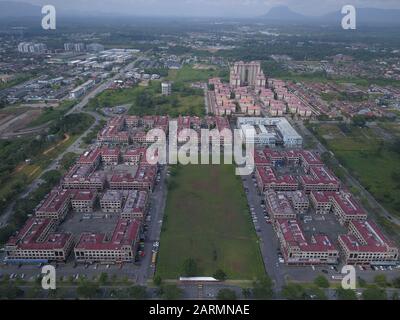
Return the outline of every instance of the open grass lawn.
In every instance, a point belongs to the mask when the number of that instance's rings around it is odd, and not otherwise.
[[[334,153],[339,160],[362,184],[385,208],[396,215],[400,216],[400,183],[399,179],[400,173],[400,156],[390,150],[381,137],[378,136],[373,130],[366,128],[356,128],[352,127],[350,131],[342,130],[337,126],[332,124],[328,125],[324,124],[317,127],[318,134],[323,137],[325,142],[330,150]]]
[[[175,279],[183,274],[183,264],[188,257],[196,260],[199,276],[212,276],[217,269],[221,269],[228,275],[228,279],[250,280],[265,274],[264,268],[255,232],[251,221],[246,199],[240,179],[235,175],[233,165],[191,165],[180,167],[177,175],[172,178],[174,187],[169,189],[166,211],[160,243],[160,251],[157,264],[157,274],[164,279]]]
[[[209,78],[215,77],[221,75],[220,71],[219,70],[211,69],[194,69],[190,66],[186,65],[181,68],[182,69],[176,70],[169,70],[168,80],[178,82],[193,82],[200,81],[207,82]]]
[[[382,122],[378,125],[385,130],[390,132],[391,134],[397,138],[400,138],[400,124],[397,122]],[[400,113],[399,114],[400,116]]]

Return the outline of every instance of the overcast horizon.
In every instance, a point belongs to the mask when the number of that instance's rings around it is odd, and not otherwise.
[[[61,0],[8,0],[6,1],[28,3],[36,5],[40,5],[53,4],[59,11],[59,13],[90,13],[94,15],[99,14],[146,16],[184,16],[188,17],[192,16],[203,17],[250,17],[259,16],[267,13],[271,8],[279,6],[287,6],[292,10],[301,14],[315,16],[320,15],[334,11],[339,11],[343,5],[351,4],[357,7],[371,7],[385,9],[400,9],[400,1],[396,0],[307,0],[300,1],[296,0],[71,0],[67,1]]]

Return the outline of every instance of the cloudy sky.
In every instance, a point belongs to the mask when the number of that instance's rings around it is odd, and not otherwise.
[[[132,15],[149,15],[202,16],[256,16],[266,13],[271,7],[284,5],[299,13],[310,15],[317,15],[328,12],[340,10],[343,5],[350,4],[360,7],[393,8],[400,9],[400,0],[10,0],[16,2],[27,2],[40,5],[49,4],[54,4],[61,12],[65,10],[77,12],[110,13],[120,13]]]

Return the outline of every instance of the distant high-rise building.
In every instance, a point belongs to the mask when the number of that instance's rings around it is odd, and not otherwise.
[[[24,42],[20,42],[22,43],[19,43],[17,48],[18,52],[25,53],[44,53],[47,51],[47,47],[45,44],[41,43]]]
[[[239,61],[241,62],[235,62],[231,68],[230,75],[230,84],[235,87],[244,86],[248,85],[258,87],[265,87],[266,83],[266,78],[261,68],[261,63],[257,61],[247,62]]]
[[[84,43],[65,43],[64,46],[64,50],[66,51],[81,52],[85,51],[85,47]]]
[[[73,51],[73,43],[64,43],[64,50],[67,51]]]
[[[172,91],[172,83],[170,82],[163,82],[161,83],[162,95],[171,95]]]
[[[83,43],[75,43],[74,46],[74,51],[78,52],[82,52],[85,51],[85,44]]]

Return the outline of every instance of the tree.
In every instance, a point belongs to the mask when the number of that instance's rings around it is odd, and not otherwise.
[[[158,275],[154,277],[153,282],[157,287],[160,287],[162,283],[162,278]]]
[[[220,300],[235,300],[237,299],[236,292],[230,289],[220,289],[217,295],[217,299]]]
[[[184,275],[189,277],[194,276],[197,274],[197,264],[195,260],[191,258],[187,259],[186,259],[183,264],[183,269]]]
[[[98,279],[100,285],[105,285],[107,283],[108,279],[108,274],[104,272],[102,272],[99,277],[99,281]]]
[[[303,287],[299,284],[293,283],[288,283],[287,285],[283,287],[282,292],[282,294],[286,299],[291,300],[301,300],[305,298],[305,291]]]
[[[60,162],[61,167],[65,170],[67,170],[75,163],[77,156],[77,154],[72,152],[67,152],[63,157]]]
[[[314,285],[312,285],[309,287],[304,289],[305,291],[304,295],[304,299],[322,300],[326,300],[327,298],[327,297],[324,290]]]
[[[22,297],[24,293],[20,288],[11,283],[10,283],[6,286],[4,286],[0,287],[0,298],[13,300],[17,298]]]
[[[112,283],[116,283],[118,279],[118,275],[117,274],[113,274],[111,277],[111,279]]]
[[[37,298],[40,296],[41,291],[39,286],[37,285],[35,285],[31,287],[26,293],[26,297],[30,299]]]
[[[253,284],[253,290],[252,288],[253,297],[256,299],[271,299],[273,296],[273,292],[272,283],[271,279],[267,276],[265,276],[261,278],[256,280]]]
[[[386,300],[387,298],[386,290],[385,290],[373,285],[369,287],[364,290],[362,296],[364,300]]]
[[[97,284],[90,282],[86,281],[83,281],[78,285],[77,289],[77,293],[79,297],[83,298],[87,298],[87,299],[96,297],[96,296],[99,292],[99,287]]]
[[[222,269],[219,269],[215,272],[214,277],[214,278],[221,281],[225,281],[227,279],[227,275],[226,274]]]
[[[365,127],[367,121],[366,121],[365,117],[360,115],[357,115],[352,118],[352,124],[355,126],[361,127]]]
[[[374,281],[376,285],[382,288],[384,288],[388,286],[388,281],[387,283],[386,275],[383,274],[379,274],[374,277]]]
[[[183,294],[183,290],[178,287],[175,285],[164,285],[161,289],[161,297],[162,299],[171,300],[177,300],[181,298]]]
[[[53,185],[59,182],[62,176],[60,172],[56,170],[50,170],[52,171],[48,171],[43,174],[42,179],[46,181],[49,184]]]
[[[243,288],[242,290],[242,294],[244,298],[244,299],[248,299],[250,298],[252,294],[252,290],[249,288]]]
[[[358,286],[362,288],[366,287],[367,283],[363,278],[359,277],[358,278]]]
[[[144,299],[148,296],[147,295],[146,288],[142,286],[133,286],[128,289],[128,291],[129,297],[133,299],[139,299],[137,300]]]
[[[395,288],[400,288],[400,277],[396,277],[398,278],[393,279],[392,283]]]
[[[322,288],[329,288],[330,285],[328,280],[327,280],[325,276],[321,275],[317,276],[314,280],[314,284],[319,287]]]
[[[356,294],[354,290],[348,289],[347,290],[342,288],[343,287],[339,287],[336,291],[337,296],[338,300],[356,300],[357,298]]]

